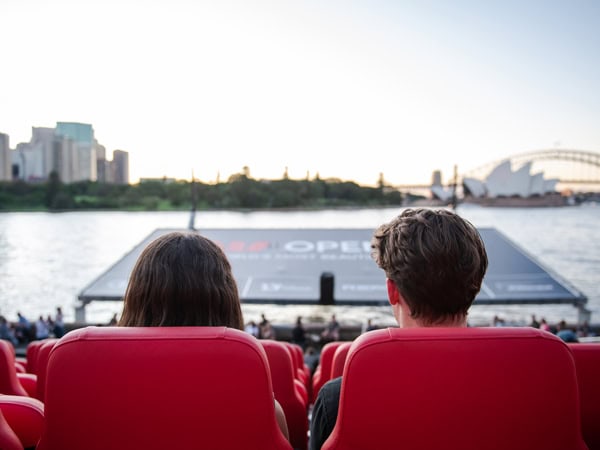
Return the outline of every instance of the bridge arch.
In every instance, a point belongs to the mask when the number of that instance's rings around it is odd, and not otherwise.
[[[593,178],[582,177],[578,176],[571,179],[561,175],[559,178],[561,183],[600,184],[600,153],[589,151],[570,149],[544,149],[514,154],[503,159],[494,161],[478,167],[465,173],[462,177],[470,177],[483,178],[495,167],[503,161],[510,160],[513,165],[521,165],[530,162],[535,163],[545,161],[565,161],[591,167],[595,169]]]

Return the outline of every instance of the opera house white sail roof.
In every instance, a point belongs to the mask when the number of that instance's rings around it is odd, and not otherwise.
[[[463,178],[464,191],[474,197],[487,197],[491,198],[504,197],[519,197],[526,198],[536,195],[540,196],[548,193],[552,193],[556,191],[557,179],[545,179],[543,172],[541,172],[531,175],[531,162],[526,163],[518,169],[513,171],[510,160],[504,160],[491,171],[484,181],[479,180],[475,178]]]

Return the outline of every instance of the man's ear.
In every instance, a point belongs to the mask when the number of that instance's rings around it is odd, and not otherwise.
[[[386,281],[387,285],[388,299],[390,304],[393,305],[398,304],[400,300],[399,298],[399,294],[398,289],[396,285],[392,280],[388,278]]]

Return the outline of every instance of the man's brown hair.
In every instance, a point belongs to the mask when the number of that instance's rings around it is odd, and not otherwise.
[[[385,271],[387,277],[394,282],[409,308],[411,316],[428,324],[442,323],[447,320],[465,316],[480,289],[488,264],[487,254],[482,240],[477,230],[470,222],[447,210],[407,209],[399,216],[390,222],[379,227],[374,233],[372,241],[372,255],[379,267]]]
[[[212,241],[193,232],[173,232],[164,235],[151,242],[143,251],[134,266],[124,298],[124,308],[118,326],[225,326],[243,330],[243,320],[237,286],[232,274],[231,267],[223,251]]]

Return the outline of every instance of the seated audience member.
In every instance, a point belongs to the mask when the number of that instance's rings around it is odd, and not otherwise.
[[[39,340],[47,339],[49,336],[49,332],[50,328],[48,322],[40,315],[38,320],[37,320],[35,324],[36,334],[36,339]]]
[[[260,327],[260,338],[262,339],[266,339],[275,340],[276,338],[276,334],[275,330],[270,322],[267,322],[264,326]]]
[[[249,334],[257,338],[259,337],[259,328],[255,321],[251,321],[245,326],[245,331]]]
[[[17,312],[18,321],[17,321],[15,329],[15,335],[19,342],[20,343],[28,343],[31,339],[33,337],[31,331],[31,324],[28,319],[19,312]]]
[[[531,321],[529,324],[530,327],[536,328],[540,328],[540,324],[537,320],[535,315],[531,315]]]
[[[361,333],[366,333],[364,332],[372,331],[378,329],[378,328],[374,323],[373,325],[372,319],[369,318],[366,323],[363,324],[361,328]]]
[[[15,346],[19,343],[18,342],[11,327],[7,320],[4,316],[0,316],[0,339],[6,340],[10,342]]]
[[[316,368],[318,365],[320,357],[316,350],[313,346],[308,346],[305,351],[304,356],[304,362],[309,368],[311,375],[315,372]]]
[[[172,232],[164,235],[151,242],[142,252],[132,271],[124,298],[124,307],[118,325],[127,327],[222,326],[243,330],[244,326],[237,286],[232,273],[230,264],[222,250],[210,240],[195,233]],[[283,434],[289,439],[285,416],[280,405],[275,401],[276,417]]]
[[[340,337],[339,332],[340,326],[336,318],[335,314],[333,314],[330,321],[325,328],[321,335],[323,343],[324,342],[338,341]]]
[[[483,241],[474,226],[457,215],[447,210],[409,209],[388,224],[384,224],[375,231],[372,241],[372,255],[379,267],[386,272],[388,298],[395,318],[400,328],[421,327],[466,327],[468,310],[480,289],[488,262]],[[313,410],[310,431],[310,449],[320,449],[334,428],[338,411],[341,382],[341,377],[327,382],[320,390]]]
[[[262,313],[261,316],[261,320],[258,325],[259,329],[259,338],[264,338],[263,335],[263,329],[267,329],[267,331],[270,327],[270,322],[266,317],[264,313]]]
[[[60,338],[65,334],[64,319],[62,310],[61,306],[56,308],[56,313],[53,328],[53,334],[54,334],[56,338]]]
[[[562,340],[568,343],[575,343],[580,342],[575,331],[567,326],[565,320],[561,320],[557,327],[557,331],[556,335]]]
[[[297,318],[295,327],[292,330],[292,343],[296,344],[300,346],[304,349],[306,345],[306,331],[303,325],[301,316],[298,316]]]
[[[551,332],[551,328],[547,322],[545,318],[541,318],[540,324],[539,327],[540,330],[548,332]]]

